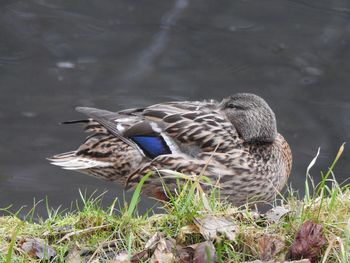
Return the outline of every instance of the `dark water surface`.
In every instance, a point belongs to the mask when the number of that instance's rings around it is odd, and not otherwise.
[[[289,140],[294,156],[294,167],[290,180],[296,188],[302,188],[306,167],[321,145],[321,152],[317,166],[312,171],[314,176],[319,177],[319,168],[327,168],[341,143],[350,139],[350,4],[349,0],[228,0],[224,1],[194,0],[73,0],[2,0],[0,6],[0,208],[12,203],[16,209],[24,204],[31,205],[34,197],[38,200],[48,196],[51,206],[62,204],[66,207],[79,196],[78,189],[107,190],[106,201],[110,201],[116,196],[122,197],[122,187],[74,172],[62,170],[49,164],[44,158],[53,154],[74,149],[85,137],[79,126],[58,126],[59,121],[81,117],[74,110],[75,105],[92,106],[114,110],[172,100],[194,100],[208,98],[218,99],[236,92],[251,92],[259,94],[267,100],[277,115],[279,131]],[[350,173],[349,151],[347,148],[335,171],[337,178],[342,181],[348,178]],[[152,203],[145,199],[144,208]]]

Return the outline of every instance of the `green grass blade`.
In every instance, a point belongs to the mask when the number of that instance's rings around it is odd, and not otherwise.
[[[132,216],[135,209],[139,200],[139,199],[143,185],[148,178],[154,173],[150,172],[141,178],[141,179],[136,188],[134,192],[128,209],[128,213],[127,213],[130,218]]]
[[[9,245],[5,261],[5,263],[11,263],[13,249],[16,239],[17,236],[20,228],[24,223],[22,222],[18,224],[14,230],[11,237],[11,241]]]

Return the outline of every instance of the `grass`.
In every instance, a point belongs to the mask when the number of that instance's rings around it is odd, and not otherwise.
[[[197,220],[209,216],[227,219],[235,225],[236,229],[234,241],[220,236],[214,242],[219,262],[242,262],[260,259],[271,259],[282,262],[300,227],[304,222],[309,220],[322,225],[326,244],[321,251],[319,262],[350,262],[350,185],[341,185],[337,182],[333,173],[333,169],[343,152],[344,146],[342,146],[332,164],[325,172],[321,172],[321,183],[315,184],[309,171],[316,161],[318,153],[307,169],[305,185],[305,194],[303,198],[298,198],[298,193],[289,188],[286,197],[281,196],[273,202],[273,207],[283,207],[289,213],[274,222],[246,206],[237,208],[219,199],[219,191],[215,188],[205,196],[199,184],[200,177],[193,178],[178,188],[176,196],[169,194],[169,202],[163,204],[163,214],[153,214],[149,212],[140,216],[137,211],[137,206],[140,196],[142,185],[149,175],[145,176],[136,189],[129,205],[118,205],[117,198],[106,210],[101,207],[102,195],[93,194],[89,197],[80,192],[83,207],[68,212],[50,208],[47,201],[48,218],[39,220],[36,224],[32,221],[35,207],[28,214],[24,221],[19,219],[16,213],[0,217],[0,262],[41,262],[24,252],[21,246],[24,240],[37,237],[43,239],[46,246],[51,246],[57,253],[52,262],[66,262],[68,258],[78,257],[83,262],[104,262],[103,260],[122,253],[129,259],[135,254],[143,251],[147,242],[155,233],[160,232],[166,238],[174,238],[178,244],[184,247],[204,241],[203,233],[199,230]],[[270,251],[266,247],[275,249]]]

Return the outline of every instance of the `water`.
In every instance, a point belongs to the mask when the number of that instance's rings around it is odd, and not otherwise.
[[[112,0],[107,1],[89,0],[30,0],[16,1],[2,0],[0,7],[0,208],[12,203],[14,211],[22,205],[31,205],[34,199],[39,200],[47,196],[51,205],[69,207],[71,201],[79,198],[78,189],[108,191],[105,197],[107,204],[116,196],[123,198],[122,187],[74,172],[65,171],[51,165],[44,159],[53,154],[74,149],[85,137],[79,126],[58,126],[60,121],[82,117],[72,109],[76,106],[91,106],[115,110],[171,100],[195,100],[207,98],[220,98],[238,92],[252,92],[260,95],[266,99],[277,115],[279,131],[289,140],[294,156],[294,166],[290,181],[297,188],[302,189],[306,167],[320,146],[321,152],[318,163],[312,171],[315,178],[319,177],[319,169],[327,168],[342,142],[349,141],[350,127],[350,97],[349,93],[350,75],[350,2],[346,0],[273,0],[267,1],[253,0],[219,1],[200,0],[148,1]],[[349,152],[347,148],[335,171],[339,182],[349,178],[350,169]],[[145,198],[143,207],[149,207],[152,202]]]

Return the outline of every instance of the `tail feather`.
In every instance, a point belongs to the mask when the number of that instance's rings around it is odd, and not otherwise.
[[[97,168],[110,167],[114,165],[110,162],[96,160],[75,155],[77,151],[72,151],[70,152],[62,153],[47,159],[51,162],[51,164],[62,167],[63,169],[70,170],[83,170],[93,168]]]
[[[72,120],[64,122],[63,124],[68,124],[81,123],[85,124],[84,131],[92,133],[85,140],[76,150],[55,155],[47,159],[53,164],[67,170],[74,170],[102,179],[118,182],[124,184],[129,174],[140,166],[144,160],[144,156],[138,147],[128,139],[123,137],[119,132],[118,124],[114,121],[119,115],[115,113],[89,108],[77,108],[78,111],[87,114],[89,119],[81,120]],[[91,117],[96,116],[97,120]],[[98,121],[100,117],[101,123]],[[105,127],[105,121],[107,126]]]

